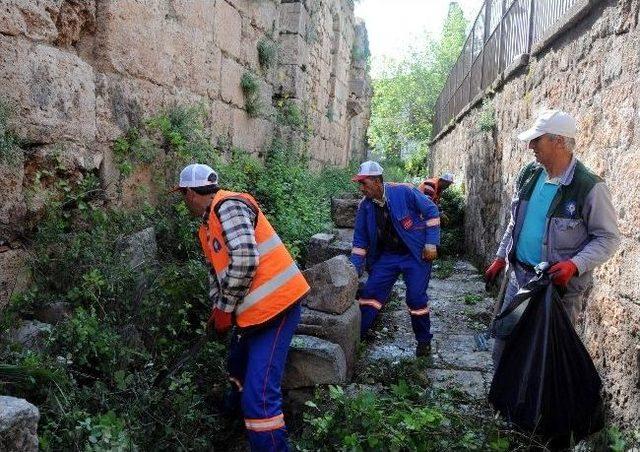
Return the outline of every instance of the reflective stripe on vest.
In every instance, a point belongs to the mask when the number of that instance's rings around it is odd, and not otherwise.
[[[236,307],[235,319],[238,326],[245,327],[263,323],[274,317],[297,301],[309,291],[309,286],[284,245],[251,195],[219,190],[212,200],[208,223],[200,226],[199,237],[205,256],[215,271],[218,281],[223,281],[227,274],[230,261],[220,221],[214,208],[227,198],[241,199],[254,207],[257,213],[257,220],[255,226],[255,236],[259,258],[258,267],[245,297]]]

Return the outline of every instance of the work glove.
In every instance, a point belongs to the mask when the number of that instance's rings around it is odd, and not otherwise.
[[[423,248],[422,254],[422,258],[426,261],[432,261],[437,258],[438,254],[436,245],[432,245],[428,244]]]
[[[209,329],[213,328],[217,334],[222,335],[226,334],[230,330],[232,326],[232,313],[228,313],[221,310],[217,308],[213,308],[210,316],[207,322],[207,328]]]
[[[567,260],[556,263],[548,270],[548,273],[551,277],[554,284],[562,287],[566,287],[569,281],[572,277],[578,273],[578,270],[575,264],[570,260]]]
[[[506,267],[506,263],[505,259],[501,258],[496,258],[486,270],[484,274],[486,282],[493,282],[504,268]]]

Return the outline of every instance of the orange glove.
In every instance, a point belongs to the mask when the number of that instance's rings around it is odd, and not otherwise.
[[[500,272],[506,267],[506,263],[505,259],[501,258],[496,258],[491,264],[485,271],[484,275],[487,282],[491,282],[495,280]]]
[[[224,335],[231,329],[232,325],[232,314],[223,311],[217,308],[213,308],[210,316],[207,322],[207,328],[214,328],[217,334]]]
[[[559,286],[566,287],[569,281],[572,277],[578,273],[578,270],[575,264],[570,260],[565,260],[567,261],[562,261],[555,264],[550,268],[548,272],[552,279],[553,283]]]

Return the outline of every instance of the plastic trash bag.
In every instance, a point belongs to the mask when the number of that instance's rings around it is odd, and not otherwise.
[[[516,325],[518,323],[525,311],[530,299],[535,296],[538,292],[546,289],[546,286],[538,284],[534,286],[527,285],[519,290],[507,306],[503,308],[499,314],[493,320],[491,326],[491,337],[493,337],[504,340],[508,339]],[[534,269],[538,275],[547,271],[552,266],[546,262],[541,262]],[[509,271],[505,277],[509,279]]]
[[[512,329],[507,336],[505,347],[491,384],[489,399],[494,408],[510,422],[523,430],[533,433],[553,447],[566,447],[601,429],[603,425],[602,399],[600,393],[602,383],[591,358],[576,332],[563,306],[561,297],[546,273],[539,271],[538,275],[523,287],[500,315],[504,319],[525,305],[521,316],[513,322]]]

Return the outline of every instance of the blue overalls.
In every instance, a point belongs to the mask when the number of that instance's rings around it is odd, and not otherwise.
[[[384,306],[399,275],[402,274],[407,288],[406,299],[410,314],[413,330],[419,343],[430,342],[431,338],[427,290],[431,272],[431,263],[423,260],[422,253],[425,245],[439,245],[440,237],[440,221],[438,208],[430,199],[413,187],[403,184],[395,184],[385,183],[384,188],[385,205],[388,209],[393,226],[399,237],[406,246],[408,253],[398,254],[383,252],[379,248],[375,206],[373,200],[366,198],[362,200],[357,211],[351,260],[360,275],[365,267],[370,275],[360,295],[359,301],[361,312],[361,337],[364,337],[372,325],[380,309]]]
[[[232,385],[232,392],[227,395],[227,409],[234,409],[239,399],[245,419],[245,424],[252,451],[268,451],[273,452],[288,451],[288,436],[284,421],[281,404],[282,400],[281,383],[284,372],[288,350],[301,316],[301,303],[298,302],[284,312],[264,325],[242,329],[237,328],[232,336],[228,356],[228,369]]]

